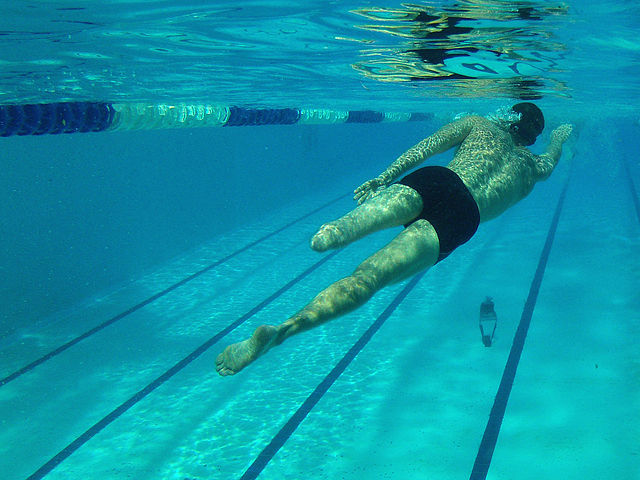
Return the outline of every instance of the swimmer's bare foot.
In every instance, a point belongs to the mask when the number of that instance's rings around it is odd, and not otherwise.
[[[323,252],[332,248],[336,248],[345,245],[345,235],[335,224],[329,223],[321,226],[317,233],[311,238],[311,248],[316,251]]]
[[[277,336],[278,331],[277,327],[266,325],[262,325],[256,329],[250,338],[238,343],[227,346],[223,352],[219,354],[216,360],[216,370],[222,376],[234,375],[267,351],[271,347]]]

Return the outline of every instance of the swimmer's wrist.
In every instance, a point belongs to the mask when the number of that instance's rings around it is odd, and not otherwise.
[[[386,177],[384,173],[374,179],[378,182],[378,183],[380,187],[386,187],[390,182],[390,181],[387,176]]]

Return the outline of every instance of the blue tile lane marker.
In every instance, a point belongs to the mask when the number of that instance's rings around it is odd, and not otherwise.
[[[351,194],[345,194],[335,199],[294,220],[274,231],[256,240],[233,252],[225,257],[190,275],[123,312],[107,320],[60,346],[0,380],[0,387],[21,376],[87,338],[144,307],[225,262],[288,228],[296,223],[301,221],[311,216],[321,210],[345,198]]]
[[[323,396],[357,355],[365,346],[425,274],[426,271],[414,276],[383,312],[344,356],[325,378],[307,398],[282,428],[262,451],[240,478],[240,480],[252,480],[256,478],[280,449]]]
[[[630,191],[632,196],[632,200],[634,204],[638,222],[640,223],[640,201],[630,170],[627,159],[623,157],[622,161],[623,165],[628,181]]]
[[[71,455],[102,430],[140,401],[196,359],[225,336],[243,323],[312,272],[336,255],[340,251],[334,251],[324,257],[278,290],[204,343],[127,400],[83,433],[33,473],[25,480],[38,480],[43,478],[57,466]]]
[[[478,451],[469,480],[482,480],[486,478],[493,454],[518,366],[544,274],[548,259],[552,246],[569,183],[568,176],[566,182],[559,198],[539,261],[513,342],[503,374]]]

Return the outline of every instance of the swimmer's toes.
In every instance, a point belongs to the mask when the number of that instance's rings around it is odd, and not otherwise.
[[[223,375],[223,371],[227,370],[224,360],[224,353],[221,353],[217,356],[216,361],[216,371],[222,375]]]
[[[249,352],[247,352],[246,344],[250,341],[246,340],[236,344],[230,345],[216,358],[216,371],[222,376],[232,375],[238,372],[251,361]]]
[[[276,327],[263,325],[257,328],[251,338],[235,344],[230,345],[216,358],[216,371],[222,376],[234,375],[267,351],[274,339],[276,334]]]

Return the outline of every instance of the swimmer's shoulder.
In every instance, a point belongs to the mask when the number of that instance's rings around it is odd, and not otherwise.
[[[456,119],[453,123],[465,123],[475,125],[489,125],[492,123],[488,119],[482,116],[474,114],[469,114]]]
[[[478,115],[471,114],[460,118],[453,122],[452,121],[452,125],[455,125],[463,129],[470,130],[493,130],[497,127],[494,123],[485,117]]]
[[[465,137],[473,131],[481,130],[491,128],[491,122],[482,116],[469,114],[459,118],[443,126],[440,131],[441,133],[448,132],[464,135]]]

